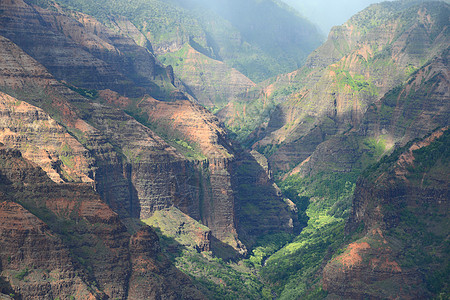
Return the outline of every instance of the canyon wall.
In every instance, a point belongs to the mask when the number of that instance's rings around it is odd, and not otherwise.
[[[0,254],[2,275],[7,284],[4,291],[29,299],[54,298],[67,298],[71,296],[76,298],[97,299],[115,298],[122,299],[141,299],[140,290],[158,297],[176,299],[186,294],[186,298],[199,299],[203,298],[186,276],[175,269],[160,252],[158,238],[152,229],[145,226],[131,234],[120,220],[119,216],[110,209],[92,189],[89,185],[82,183],[70,183],[58,184],[50,180],[44,171],[29,161],[23,159],[19,151],[1,147],[0,152],[0,172],[1,180],[0,191],[2,195],[1,212],[1,227],[2,249]],[[143,264],[150,265],[146,272],[142,272]]]
[[[19,1],[6,1],[1,4],[0,30],[2,46],[2,72],[0,76],[2,84],[2,141],[6,146],[23,151],[24,155],[44,169],[55,182],[85,182],[91,184],[109,206],[123,218],[148,218],[156,211],[174,206],[211,229],[213,236],[232,246],[241,253],[247,251],[238,236],[238,209],[235,164],[239,164],[236,154],[241,149],[229,141],[225,130],[214,115],[199,105],[192,103],[174,84],[176,79],[157,63],[148,48],[142,48],[120,31],[120,27],[106,28],[93,18],[50,3],[51,9],[45,9]],[[262,201],[269,206],[273,204],[286,212],[277,217],[281,220],[269,227],[271,231],[292,231],[296,215],[290,213],[279,195],[274,192],[270,197],[250,199],[255,202]],[[262,184],[270,189],[272,183],[267,180]],[[270,214],[279,214],[274,210]]]
[[[433,294],[444,288],[448,275],[446,268],[445,240],[449,233],[446,225],[449,207],[448,171],[448,150],[449,137],[448,128],[438,130],[424,139],[409,143],[367,170],[359,180],[356,189],[351,214],[346,226],[347,231],[355,241],[343,248],[343,252],[329,261],[323,272],[323,287],[331,295],[348,298],[384,298],[393,299],[398,297],[406,299],[429,298]]]

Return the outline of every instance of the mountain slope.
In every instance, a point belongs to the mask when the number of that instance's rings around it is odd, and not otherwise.
[[[0,208],[2,250],[0,252],[2,278],[9,284],[11,290],[6,292],[28,299],[39,298],[64,298],[68,297],[96,299],[116,298],[123,299],[141,299],[145,295],[175,299],[183,296],[194,299],[203,299],[203,297],[190,282],[186,276],[174,268],[161,253],[157,236],[151,228],[143,227],[134,234],[129,234],[117,214],[112,211],[87,184],[57,184],[51,181],[41,169],[21,157],[20,152],[2,146],[0,150],[0,169],[2,202]],[[153,269],[143,272],[150,264]]]
[[[375,289],[379,292],[370,295],[380,297],[387,297],[391,283],[398,284],[403,278],[394,268],[376,269],[385,276],[394,278],[384,285],[382,281],[370,287],[372,275],[367,268],[361,281],[355,280],[355,285],[344,284],[346,273],[342,272],[328,280],[326,285],[321,285],[322,269],[334,254],[342,252],[339,245],[352,243],[344,233],[344,227],[355,197],[358,197],[356,180],[364,170],[384,156],[413,139],[420,138],[437,128],[449,126],[449,107],[448,36],[435,45],[440,49],[426,62],[404,79],[401,84],[386,92],[384,96],[369,106],[353,129],[340,131],[337,120],[328,116],[312,130],[309,136],[302,137],[296,142],[299,148],[293,148],[291,153],[305,154],[306,159],[289,172],[282,175],[278,184],[285,194],[290,196],[307,218],[302,218],[307,225],[298,236],[266,260],[261,272],[262,277],[271,284],[281,299],[290,299],[298,297],[322,298],[326,296],[328,291],[336,292],[337,297],[364,297],[359,294],[345,294],[345,288],[353,289],[359,292],[365,288],[369,290]],[[287,90],[296,88],[289,85],[290,80],[294,80],[296,74],[291,74],[282,78]],[[359,249],[357,245],[352,245],[347,252],[367,251],[373,254],[378,250]],[[314,70],[305,78],[310,81],[321,80]],[[405,276],[407,285],[413,286],[415,276],[409,277],[407,270]],[[421,287],[417,289],[411,288],[404,294],[417,292],[418,298],[424,291]],[[309,87],[309,82],[302,82],[304,90]],[[358,266],[351,275],[357,278]],[[341,282],[342,290],[334,281]],[[285,101],[290,101],[288,95],[284,95]],[[272,151],[276,153],[278,147],[272,147]],[[425,5],[447,5],[434,3]],[[333,286],[331,290],[327,289],[327,285]],[[286,115],[279,114],[281,120]],[[273,115],[272,122],[277,121]],[[306,121],[301,126],[307,126]],[[294,116],[290,121],[295,122]],[[379,259],[384,260],[387,256]]]
[[[165,2],[156,0],[148,1],[134,1],[126,3],[122,1],[105,1],[93,3],[71,0],[64,0],[63,3],[84,11],[105,21],[111,15],[121,15],[126,17],[134,23],[149,39],[156,54],[161,54],[178,50],[186,43],[193,41],[199,51],[213,58],[219,59],[242,72],[253,80],[259,81],[301,64],[308,53],[320,44],[321,39],[315,27],[286,6],[272,1],[257,2],[252,0],[224,2],[220,1],[175,1]]]
[[[12,39],[2,38],[3,68],[1,76],[2,91],[16,98],[11,100],[4,94],[4,109],[3,142],[9,146],[20,149],[49,173],[55,181],[81,181],[90,182],[107,203],[124,218],[130,217],[148,219],[154,211],[175,206],[188,215],[210,227],[214,237],[245,253],[245,247],[238,239],[238,217],[245,218],[248,213],[239,213],[240,206],[235,197],[235,192],[239,192],[235,182],[238,175],[235,167],[243,160],[258,165],[251,156],[237,155],[239,148],[231,143],[216,117],[200,106],[189,101],[174,85],[176,78],[156,64],[154,69],[146,67],[155,60],[149,51],[137,45],[131,40],[106,28],[90,16],[62,9],[54,4],[48,10],[19,1],[2,3],[3,14],[0,31]],[[263,206],[279,208],[268,213],[277,221],[265,226],[269,232],[292,231],[295,216],[274,189],[270,179],[261,184],[273,192],[247,201],[260,201]],[[71,77],[72,67],[86,70],[90,76]],[[147,92],[151,95],[164,96],[165,102],[147,95],[135,98],[125,97],[130,94],[138,95]],[[25,15],[34,26],[30,31],[23,27],[20,20]],[[131,81],[122,89],[118,84],[117,75]],[[41,44],[52,39],[56,40],[47,51],[43,51]],[[59,81],[51,76],[52,70],[67,82]],[[35,138],[30,132],[41,132],[40,139]],[[268,175],[263,171],[251,176],[263,176]],[[37,107],[28,106],[17,99],[26,101]],[[79,80],[86,81],[79,86],[73,85]],[[15,134],[7,131],[15,125]],[[29,53],[24,52],[18,45],[23,45]],[[49,70],[38,63],[48,64]],[[101,70],[114,70],[110,74]],[[14,108],[16,104],[24,113]],[[261,236],[265,231],[254,233]]]
[[[253,147],[268,155],[275,170],[288,171],[309,157],[319,144],[335,134],[357,129],[365,112],[371,104],[382,97],[386,92],[405,81],[411,73],[448,47],[448,34],[447,17],[449,9],[448,4],[441,2],[426,2],[417,5],[413,2],[387,2],[373,5],[355,16],[342,26],[333,29],[327,42],[311,54],[303,68],[290,74],[282,76],[263,90],[259,102],[267,102],[267,98],[278,104],[270,118],[257,137]],[[231,116],[243,113],[236,110]],[[231,120],[229,126],[234,127]]]
[[[409,77],[404,85],[400,85],[390,91],[382,98],[369,107],[361,122],[359,129],[345,134],[336,136],[318,146],[308,160],[289,173],[304,176],[314,175],[320,172],[328,171],[335,172],[343,172],[362,171],[365,167],[396,147],[405,145],[408,141],[422,137],[436,128],[448,126],[448,122],[450,115],[449,98],[450,92],[449,88],[450,80],[448,69],[449,50],[431,60]]]
[[[343,253],[329,261],[323,272],[324,289],[331,294],[353,298],[363,297],[392,298],[429,298],[439,295],[444,297],[448,296],[448,257],[446,241],[449,235],[448,229],[449,193],[448,173],[449,155],[448,151],[449,135],[447,128],[437,131],[425,139],[411,143],[405,148],[382,160],[365,173],[358,183],[355,192],[355,198],[347,227],[352,233],[359,226],[363,232],[353,234],[354,241],[344,249]]]
[[[137,43],[156,55],[163,64],[168,67],[167,72],[171,73],[173,68],[175,74],[182,82],[178,82],[177,87],[182,89],[200,103],[209,107],[221,107],[233,99],[243,99],[254,83],[297,68],[304,63],[306,56],[323,41],[315,27],[285,5],[271,1],[260,2],[252,0],[230,2],[214,1],[172,1],[166,2],[158,0],[110,1],[93,1],[64,0],[58,1],[57,10],[76,10],[94,16],[115,33],[123,33]],[[27,3],[56,8],[51,0],[42,1],[28,0]],[[127,61],[134,60],[134,55],[121,59]],[[155,65],[157,76],[163,72]],[[83,23],[84,17],[77,17],[78,21]]]

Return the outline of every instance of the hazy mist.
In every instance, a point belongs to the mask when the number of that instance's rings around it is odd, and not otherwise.
[[[327,35],[332,26],[343,24],[346,21],[354,14],[362,10],[371,4],[381,2],[380,0],[338,0],[340,1],[332,0],[281,0],[299,11],[304,16],[314,23],[319,26],[323,33]]]

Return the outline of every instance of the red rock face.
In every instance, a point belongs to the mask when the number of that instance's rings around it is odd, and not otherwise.
[[[93,179],[89,177],[89,173],[92,173],[93,168],[92,164],[93,162],[87,150],[60,125],[41,109],[0,92],[0,113],[2,117],[0,123],[0,142],[11,148],[20,149],[25,157],[37,163],[48,175],[52,180],[58,183],[69,181],[76,181],[80,182],[93,183]]]
[[[64,242],[59,235],[54,232],[50,226],[19,204],[10,201],[21,199],[28,206],[32,200],[43,199],[42,193],[48,194],[48,189],[52,184],[43,171],[21,158],[20,151],[2,148],[0,150],[0,189],[2,196],[2,201],[0,205],[0,237],[2,246],[0,250],[0,255],[2,270],[2,275],[9,283],[14,292],[25,298],[33,299],[44,298],[55,298],[59,295],[72,295],[88,299],[100,299],[104,294],[99,291],[92,290],[86,282],[84,275],[78,272],[78,265],[74,261],[68,246]],[[30,190],[34,193],[30,197]]]
[[[91,291],[89,286],[77,274],[76,267],[72,261],[69,250],[55,234],[50,230],[48,226],[17,203],[4,201],[0,203],[0,237],[2,245],[0,252],[0,257],[2,265],[2,275],[10,284],[15,293],[27,299],[55,298],[61,295],[72,295],[77,298],[90,299],[102,299],[102,293]]]
[[[182,133],[185,139],[198,145],[202,154],[208,158],[214,158],[229,157],[233,156],[232,147],[230,143],[226,138],[225,129],[219,124],[219,120],[202,106],[193,103],[187,100],[181,100],[174,102],[166,102],[158,101],[152,98],[146,98],[138,103],[138,108],[143,110],[147,114],[150,121],[157,122],[165,122],[170,123],[170,129]]]
[[[22,1],[4,1],[0,5],[4,12],[0,17],[0,37],[1,64],[0,83],[3,92],[16,96],[12,98],[2,94],[1,112],[5,116],[0,123],[0,140],[8,146],[23,151],[23,155],[42,167],[55,182],[89,182],[111,208],[124,217],[148,218],[154,211],[175,206],[196,220],[201,220],[211,228],[214,236],[240,250],[244,249],[237,236],[237,220],[234,179],[234,146],[228,141],[225,130],[214,116],[201,106],[189,102],[184,95],[169,84],[167,97],[174,101],[163,102],[147,96],[135,103],[125,96],[151,94],[156,82],[170,80],[173,84],[178,82],[168,70],[158,70],[148,49],[137,46],[131,39],[104,27],[96,20],[86,15],[69,11],[55,5],[52,11],[29,5]],[[200,158],[187,159],[180,149],[172,147],[152,130],[124,112],[132,104],[162,131],[179,134],[175,142],[192,144]],[[290,217],[282,214],[279,230],[293,230],[289,224]],[[103,89],[98,98],[91,92],[77,87]],[[125,27],[131,30],[124,20],[118,20],[116,30]],[[160,71],[169,77],[155,76]],[[270,197],[264,202],[275,201],[282,202]],[[17,100],[27,100],[31,105]]]
[[[3,200],[0,204],[0,238],[2,246],[0,253],[2,275],[11,287],[15,294],[27,299],[35,299],[65,297],[72,295],[79,299],[103,299],[107,297],[123,299],[140,299],[129,295],[130,287],[136,287],[136,282],[131,281],[131,274],[139,273],[139,287],[143,290],[157,290],[157,296],[178,299],[180,294],[185,292],[194,295],[192,299],[201,299],[201,294],[191,285],[190,281],[175,269],[161,253],[157,236],[151,228],[145,227],[132,238],[116,213],[111,210],[90,187],[84,184],[69,184],[59,185],[52,182],[43,171],[21,157],[20,152],[2,147],[0,151],[0,191]],[[142,265],[135,263],[141,257],[154,261],[153,267],[141,272]]]
[[[448,167],[448,161],[442,153],[434,155],[434,163],[425,172],[423,162],[416,163],[417,154],[413,151],[434,145],[433,143],[449,143],[444,141],[436,141],[447,133],[448,127],[437,131],[426,138],[411,145],[392,162],[382,165],[371,174],[360,180],[357,185],[351,215],[347,224],[347,231],[353,234],[357,240],[345,247],[344,252],[329,261],[323,271],[323,287],[330,295],[347,298],[360,299],[367,297],[375,299],[422,299],[432,297],[432,290],[428,289],[432,274],[443,267],[439,259],[445,257],[443,243],[448,233],[448,228],[444,225],[448,217],[449,206],[448,199],[449,190],[448,177],[441,172]],[[358,226],[365,228],[362,233],[353,233]],[[432,211],[440,211],[440,215],[433,215]],[[435,236],[434,242],[429,240],[429,236]],[[434,253],[429,257],[422,253]]]
[[[373,230],[365,237],[370,244],[362,239],[349,245],[343,254],[328,262],[323,272],[323,289],[327,291],[331,294],[350,299],[360,299],[366,297],[370,297],[374,299],[417,299],[425,297],[423,291],[417,288],[422,282],[419,273],[411,270],[405,270],[400,266],[392,247],[393,247],[383,236],[381,230]]]

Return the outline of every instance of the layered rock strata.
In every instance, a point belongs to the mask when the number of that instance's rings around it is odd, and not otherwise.
[[[187,298],[202,299],[202,295],[196,291],[187,277],[176,270],[160,252],[157,235],[148,227],[144,227],[131,236],[116,214],[110,209],[90,187],[85,184],[57,184],[51,181],[42,170],[21,157],[20,152],[1,147],[0,154],[1,193],[4,200],[0,206],[2,213],[0,228],[3,248],[0,254],[3,276],[17,295],[29,299],[67,297],[71,295],[76,298],[97,299],[115,298],[124,299],[141,299],[141,295],[134,295],[135,291],[143,290],[156,296],[175,300],[183,295]],[[143,259],[153,267],[147,268],[143,274],[140,270],[144,267],[138,263]],[[132,276],[138,272],[138,279]]]
[[[437,131],[425,139],[409,144],[367,171],[357,184],[352,210],[346,229],[357,240],[344,248],[344,252],[328,262],[323,272],[323,286],[330,296],[349,298],[361,298],[368,297],[376,299],[386,298],[391,299],[399,298],[412,299],[433,297],[433,293],[439,293],[440,288],[445,290],[445,281],[449,278],[444,269],[447,263],[444,244],[449,235],[447,223],[449,208],[449,184],[446,172],[449,163],[448,154],[443,149],[448,148],[449,136],[448,127]]]
[[[274,99],[282,101],[276,109],[254,148],[263,150],[269,148],[274,143],[280,145],[269,154],[274,170],[289,170],[305,160],[313,153],[317,146],[337,133],[344,133],[357,129],[370,105],[382,98],[389,90],[404,83],[412,73],[422,67],[424,63],[445,51],[448,47],[448,27],[445,23],[443,15],[448,14],[449,8],[447,3],[427,2],[421,4],[409,3],[386,3],[373,5],[353,17],[345,24],[332,30],[327,42],[310,55],[305,66],[296,72],[280,77],[280,80],[268,86],[264,94],[265,98],[276,91],[282,96],[273,95]],[[377,25],[366,26],[372,22]]]
[[[1,4],[4,11],[0,18],[0,33],[9,38],[1,38],[3,69],[0,75],[1,89],[15,99],[3,95],[2,110],[8,117],[3,120],[2,139],[8,146],[23,150],[25,155],[48,171],[55,182],[90,182],[108,205],[122,217],[148,218],[156,211],[174,206],[195,219],[210,227],[215,237],[245,253],[244,248],[237,236],[236,200],[234,147],[228,140],[225,131],[216,118],[201,106],[190,102],[171,84],[177,80],[166,70],[159,80],[149,50],[138,46],[130,39],[108,29],[89,16],[64,9],[51,3],[52,10],[39,8],[20,1],[6,1]],[[140,92],[150,91],[149,82],[154,79],[150,86],[162,83],[158,90],[173,101],[164,102],[148,96],[141,98],[126,98],[132,92],[121,87],[132,72],[140,76],[133,78],[133,84],[124,86]],[[289,220],[280,221],[282,231],[292,231]],[[85,88],[111,88],[99,92]],[[42,51],[44,42],[50,45],[49,51]],[[68,81],[61,83],[52,76],[54,71],[56,78]],[[26,22],[19,21],[25,16],[29,17]],[[32,105],[17,101],[24,99]],[[81,69],[89,73],[85,77]],[[168,88],[165,80],[171,81]],[[276,198],[267,198],[269,202]]]

